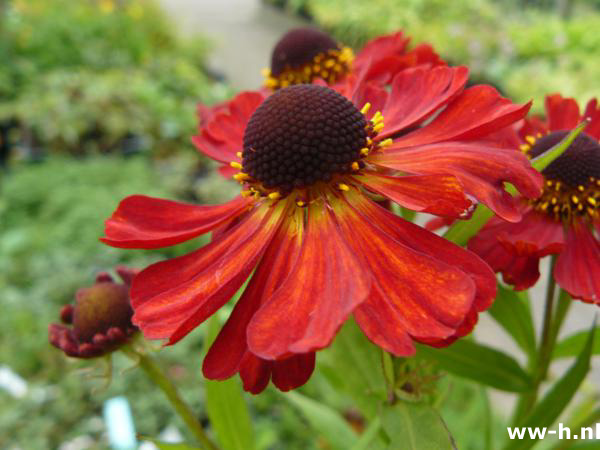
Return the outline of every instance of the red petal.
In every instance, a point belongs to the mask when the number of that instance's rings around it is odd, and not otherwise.
[[[600,140],[600,107],[599,107],[596,99],[594,98],[589,101],[586,106],[584,117],[589,119],[590,121],[589,125],[585,128],[585,132],[599,140]]]
[[[241,380],[242,378],[244,390],[256,395],[263,391],[267,386],[271,377],[271,374],[273,362],[261,359],[249,352],[246,352],[239,370]]]
[[[481,138],[490,133],[512,124],[526,115],[531,105],[531,102],[524,105],[513,104],[510,100],[502,97],[493,87],[483,85],[469,88],[453,99],[443,111],[429,124],[396,140],[396,144],[400,147],[407,147],[451,140],[471,140]],[[386,131],[388,126],[388,118],[384,112]],[[396,102],[392,92],[390,101]],[[443,68],[436,68],[437,71]]]
[[[463,185],[466,192],[488,206],[497,214],[509,221],[518,221],[521,217],[516,202],[504,189],[503,182],[510,182],[522,193],[531,199],[540,195],[543,182],[543,177],[531,167],[529,160],[520,152],[514,150],[488,147],[474,143],[449,142],[405,149],[396,148],[394,144],[381,152],[369,156],[369,161],[378,165],[410,173],[421,174],[432,174],[447,173],[456,176]]]
[[[289,353],[306,353],[325,347],[330,343],[338,329],[355,307],[363,301],[369,291],[369,282],[355,256],[345,243],[345,239],[322,204],[316,204],[309,208],[307,225],[302,237],[302,246],[299,258],[288,278],[253,318],[248,328],[248,345],[252,352],[266,359],[277,359]]]
[[[451,175],[423,175],[396,177],[382,175],[375,172],[367,172],[362,176],[354,176],[354,178],[372,190],[407,208],[417,211],[446,216],[458,217],[471,206],[471,202],[466,198],[461,185],[457,178]]]
[[[224,222],[244,212],[251,204],[251,200],[238,197],[227,203],[219,205],[202,206],[182,203],[139,195],[133,195],[121,201],[117,209],[105,223],[105,237],[99,239],[103,242],[114,247],[125,248],[143,248],[147,249],[164,247],[174,245],[185,241],[214,229]]]
[[[554,271],[554,276],[559,285],[575,298],[600,305],[600,244],[587,224],[576,222],[568,229],[564,251],[558,256]]]
[[[306,383],[314,371],[315,363],[315,353],[308,353],[293,356],[283,360],[274,361],[272,367],[272,381],[278,389],[285,392],[296,388]]]
[[[237,372],[241,360],[247,350],[246,331],[249,322],[262,303],[272,296],[275,291],[282,284],[289,274],[297,259],[300,248],[300,241],[293,235],[292,220],[289,227],[282,226],[267,249],[259,265],[230,316],[206,355],[203,365],[203,372],[206,378],[220,380],[228,378]]]
[[[210,119],[202,124],[199,135],[193,137],[192,141],[200,151],[213,159],[225,163],[240,160],[235,154],[243,149],[243,135],[248,121],[253,112],[262,102],[267,95],[260,91],[248,91],[239,94],[227,104],[219,105],[213,114],[204,115],[204,119]]]
[[[475,295],[475,285],[471,278],[462,271],[434,258],[412,249],[397,240],[385,232],[386,224],[373,217],[365,217],[352,210],[347,210],[337,216],[344,231],[357,254],[362,254],[364,259],[363,267],[371,272],[373,280],[373,289],[377,289],[380,295],[389,305],[389,310],[396,312],[393,318],[385,319],[396,323],[387,324],[394,328],[400,327],[415,338],[445,338],[453,334],[455,329],[459,326],[470,309]],[[372,293],[367,301],[373,309],[377,309],[378,294]]]
[[[221,236],[201,249],[184,256],[151,265],[135,277],[130,294],[134,311],[133,322],[140,327],[147,338],[169,338],[169,344],[175,343],[212,314],[238,290],[255,266],[264,249],[268,246],[271,238],[283,214],[280,209],[274,213],[270,207],[267,214],[263,208],[250,214],[228,234]]]
[[[410,356],[415,353],[415,349],[412,339],[406,330],[405,322],[398,313],[390,302],[385,299],[378,289],[372,289],[371,293],[367,301],[358,306],[354,312],[354,317],[358,325],[369,339],[374,343],[385,350],[397,356]]]
[[[372,61],[394,55],[399,55],[405,53],[406,47],[411,39],[404,37],[402,30],[397,32],[380,36],[367,42],[360,52],[357,54],[353,64],[354,71],[356,71]]]
[[[461,92],[468,78],[468,68],[460,66],[455,68],[445,67],[436,67],[432,69],[418,68],[401,72],[392,81],[391,91],[383,111],[385,127],[380,140],[420,123]]]
[[[514,285],[517,290],[526,289],[535,284],[539,277],[539,259],[544,256],[561,251],[564,239],[562,225],[535,211],[531,210],[524,214],[521,222],[511,223],[496,217],[492,218],[477,235],[469,241],[468,248],[480,256],[497,272],[501,272],[506,283]]]
[[[559,94],[555,94],[546,97],[545,102],[545,106],[549,124],[549,129],[552,131],[565,130],[570,130],[576,127],[579,123],[581,119],[577,102],[571,98],[564,98]]]

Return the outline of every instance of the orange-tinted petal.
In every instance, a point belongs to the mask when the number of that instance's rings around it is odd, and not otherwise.
[[[302,237],[302,246],[299,258],[289,277],[267,302],[261,307],[252,320],[248,328],[248,345],[252,352],[266,359],[277,359],[290,353],[306,353],[328,346],[337,331],[355,307],[362,302],[369,292],[370,280],[364,273],[362,268],[323,204],[319,203],[309,207],[307,224]]]
[[[140,273],[134,280],[131,291],[132,305],[134,309],[133,322],[139,326],[147,338],[169,338],[169,344],[175,343],[222,306],[239,288],[250,274],[264,250],[268,245],[284,214],[281,204],[274,208],[263,207],[250,214],[227,234],[220,237],[201,249],[184,256],[152,265]]]
[[[380,297],[390,306],[381,320],[389,320],[394,323],[387,324],[393,329],[400,327],[415,338],[444,338],[451,336],[464,319],[471,307],[475,294],[475,285],[472,279],[462,271],[423,253],[414,250],[396,240],[381,228],[384,224],[365,218],[352,209],[344,208],[336,208],[336,215],[345,234],[357,254],[363,254],[363,268],[371,272],[373,281],[372,290],[367,302],[372,304],[372,310],[381,310],[376,305]],[[374,288],[378,290],[378,294],[373,292]],[[388,348],[394,347],[391,342]]]
[[[545,105],[548,121],[550,131],[566,130],[570,130],[576,127],[579,123],[581,119],[579,108],[576,101],[571,98],[565,98],[558,94],[546,96]]]
[[[466,192],[485,204],[497,214],[509,221],[518,221],[521,217],[516,200],[504,190],[504,182],[510,182],[527,197],[534,198],[540,195],[543,182],[542,176],[532,168],[529,161],[524,154],[510,149],[492,148],[473,143],[448,142],[405,149],[397,147],[393,144],[383,152],[375,153],[368,158],[370,162],[381,166],[415,174],[432,174],[447,173],[456,176],[462,184]]]
[[[241,197],[237,197],[230,202],[219,205],[202,206],[182,203],[139,195],[133,195],[122,200],[114,213],[105,223],[105,236],[99,240],[114,247],[127,248],[157,248],[175,245],[212,230],[221,224],[241,214],[250,207],[250,201]]]
[[[436,67],[432,69],[418,68],[404,71],[395,76],[392,82],[391,91],[383,111],[386,126],[380,136],[380,140],[411,127],[423,121],[461,92],[468,78],[468,68],[460,66],[455,68],[445,67]]]
[[[491,305],[496,295],[496,279],[493,273],[485,262],[475,254],[461,247],[391,213],[387,210],[367,200],[352,196],[349,200],[354,208],[368,221],[375,224],[399,242],[414,250],[430,256],[459,269],[471,277],[475,283],[476,291],[473,307],[476,311],[483,311]]]
[[[457,217],[464,213],[472,204],[465,196],[462,186],[456,177],[452,175],[422,175],[395,177],[383,175],[376,172],[365,172],[364,176],[353,176],[358,181],[372,190],[407,208],[417,211],[440,215]]]
[[[568,230],[564,249],[558,258],[554,270],[554,276],[559,285],[575,298],[600,305],[600,244],[587,224],[576,222]]]
[[[247,350],[246,331],[249,322],[262,303],[271,297],[274,292],[282,285],[294,266],[300,251],[300,240],[294,229],[294,224],[291,219],[288,224],[280,227],[266,251],[248,285],[235,306],[233,311],[209,350],[203,362],[203,374],[210,379],[224,379],[228,378],[237,372],[240,362]]]
[[[530,108],[531,102],[524,105],[515,104],[503,97],[491,86],[482,85],[469,88],[453,99],[443,111],[428,125],[400,138],[396,142],[397,146],[408,147],[444,141],[471,140],[482,138],[488,134],[507,126],[524,117]]]

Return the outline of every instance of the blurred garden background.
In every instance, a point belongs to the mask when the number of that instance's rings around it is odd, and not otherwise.
[[[177,1],[119,0],[1,0],[0,13],[0,449],[100,449],[108,447],[101,406],[107,398],[125,394],[132,406],[137,432],[148,437],[179,429],[183,439],[188,437],[165,400],[126,359],[115,356],[112,383],[106,388],[103,361],[92,365],[70,361],[47,343],[47,325],[58,320],[59,307],[71,301],[77,288],[92,284],[95,273],[124,263],[136,268],[198,246],[198,241],[161,251],[121,251],[99,243],[103,223],[123,196],[138,193],[173,199],[211,203],[231,197],[237,188],[219,178],[189,141],[197,128],[196,104],[221,102],[240,89],[258,88],[261,82],[260,68],[268,66],[271,47],[287,29],[309,22],[328,31],[340,41],[357,48],[376,35],[402,29],[416,42],[429,42],[449,63],[469,65],[474,83],[489,83],[519,103],[533,99],[535,111],[543,111],[543,95],[556,91],[584,102],[600,93],[600,0],[473,0],[462,2],[439,0],[268,0]],[[380,370],[359,374],[348,360],[344,369],[332,356],[338,352],[355,353],[354,358],[369,360],[369,347],[344,348],[344,336],[355,331],[349,326],[331,348],[319,355],[319,369],[299,394],[284,395],[271,389],[259,397],[244,396],[249,406],[257,449],[344,449],[343,434],[363,431],[361,418],[351,406],[361,399],[340,396],[339,391],[356,392],[351,386],[371,384]],[[446,374],[435,397],[460,449],[482,449],[482,434],[489,442],[500,442],[505,436],[500,424],[503,408],[491,408],[489,399],[466,382]],[[197,330],[176,346],[163,349],[157,354],[194,408],[205,418],[206,402],[200,368],[204,334]],[[338,422],[309,399],[327,398],[339,414]]]

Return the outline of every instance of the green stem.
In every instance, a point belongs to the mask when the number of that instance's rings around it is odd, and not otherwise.
[[[554,305],[556,286],[553,273],[556,257],[552,256],[547,285],[543,323],[540,342],[534,367],[532,368],[533,382],[532,390],[524,393],[520,396],[513,418],[513,423],[517,424],[531,411],[537,400],[540,386],[546,378],[557,336],[567,311],[565,307],[559,308],[554,315]]]
[[[212,450],[217,450],[217,446],[207,437],[200,423],[193,412],[181,397],[176,387],[164,373],[160,367],[151,356],[137,351],[130,346],[125,345],[120,349],[131,359],[139,363],[139,365],[153,382],[157,386],[162,390],[175,410],[193,434],[205,449]]]
[[[569,294],[561,288],[560,292],[558,302],[553,320],[550,339],[554,342],[556,342],[558,337],[559,332],[565,319],[568,312],[573,302]]]

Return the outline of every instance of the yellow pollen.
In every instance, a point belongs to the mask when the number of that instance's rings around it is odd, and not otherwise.
[[[245,190],[241,191],[242,198],[243,197],[249,197],[253,195],[253,192],[250,190]]]
[[[242,158],[242,152],[236,152],[236,156],[239,158]]]
[[[586,189],[585,188],[583,185],[579,185],[578,188],[579,191],[582,192]]]
[[[557,199],[556,197],[552,197],[551,200],[552,205],[556,205],[558,200]]]
[[[372,119],[370,120],[375,124],[376,124],[383,120],[383,117],[380,111],[377,111],[374,115]]]
[[[238,162],[233,161],[233,162],[230,163],[230,166],[233,168],[240,170],[242,169],[242,164],[241,164]]]
[[[526,136],[525,139],[530,145],[533,145],[535,142],[536,141],[535,137],[531,136]]]
[[[296,205],[299,207],[303,207],[307,204],[303,201],[300,200],[296,202]]]
[[[360,167],[358,163],[359,162],[353,162],[351,166],[352,170],[357,171],[361,168]]]
[[[572,194],[571,201],[576,204],[579,203],[579,198],[577,196],[573,195]]]
[[[531,146],[528,144],[521,144],[519,147],[519,148],[522,152],[526,152],[531,149]]]
[[[536,135],[537,138],[541,138],[542,137],[542,133],[538,132]]]
[[[590,197],[588,197],[587,200],[587,202],[593,206],[596,206],[597,204],[596,200],[594,198]]]
[[[348,185],[341,183],[339,185],[338,183],[338,188],[342,191],[349,191],[350,189]]]
[[[379,143],[379,147],[383,148],[388,146],[392,144],[393,142],[394,141],[390,138],[386,138],[388,139],[385,139],[380,142]]]
[[[367,147],[360,149],[360,154],[364,156],[367,156],[369,153],[369,148],[365,148]]]
[[[381,131],[384,127],[384,124],[382,122],[378,122],[373,128],[373,130],[377,133]]]
[[[233,178],[237,181],[244,181],[249,179],[250,177],[248,174],[241,172],[234,175],[233,174]]]
[[[269,194],[268,193],[268,198],[272,200],[276,200],[280,198],[281,196],[282,195],[278,192],[273,192]]]
[[[360,112],[364,115],[368,113],[369,109],[371,108],[371,104],[367,102],[363,107]]]

